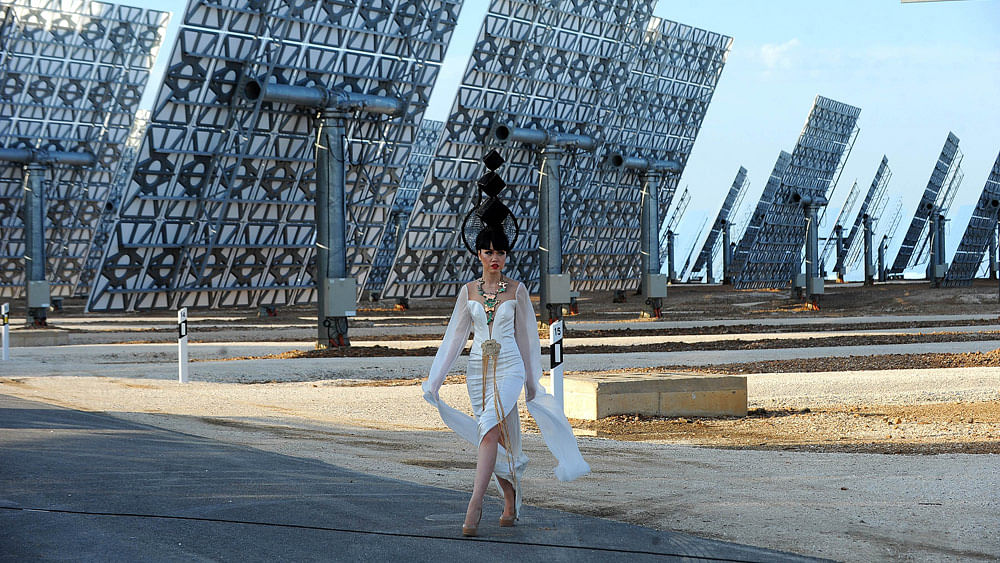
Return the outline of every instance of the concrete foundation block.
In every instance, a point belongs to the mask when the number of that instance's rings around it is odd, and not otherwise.
[[[63,331],[36,329],[26,329],[24,330],[14,330],[10,331],[10,344],[12,348],[21,347],[33,347],[46,346],[69,345],[69,334]]]
[[[708,374],[655,372],[646,374],[576,374],[564,377],[564,403],[566,415],[570,418],[592,420],[620,414],[638,414],[652,416],[745,416],[747,412],[747,385],[745,377]],[[551,380],[545,376],[542,384],[551,390]]]

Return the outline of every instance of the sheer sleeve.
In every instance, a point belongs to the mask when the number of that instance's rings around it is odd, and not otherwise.
[[[527,402],[533,400],[539,388],[539,379],[542,373],[540,343],[535,313],[527,290],[523,283],[518,285],[516,292],[515,331],[515,339],[525,368],[525,394]]]
[[[459,292],[454,309],[441,344],[432,364],[429,376],[422,386],[424,393],[429,393],[436,397],[444,381],[454,362],[464,349],[467,343],[472,324],[471,316],[468,309],[468,294],[467,285],[463,285]]]
[[[540,342],[534,311],[526,288],[522,283],[517,290],[517,298],[515,324],[515,336],[525,367],[525,388],[527,409],[534,419],[547,446],[559,463],[554,470],[557,479],[564,481],[571,481],[590,472],[589,464],[583,459],[571,427],[563,411],[562,405],[539,382],[542,372],[541,363]]]

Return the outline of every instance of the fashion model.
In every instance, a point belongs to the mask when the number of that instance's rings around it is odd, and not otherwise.
[[[499,520],[499,526],[514,526],[523,496],[521,480],[528,460],[522,451],[517,401],[523,388],[528,410],[536,422],[548,447],[559,462],[554,472],[559,480],[568,481],[589,473],[590,468],[581,455],[571,428],[559,404],[538,382],[542,373],[539,337],[534,309],[524,285],[504,275],[503,271],[511,244],[502,229],[486,226],[476,238],[475,251],[483,269],[482,276],[461,288],[441,346],[436,355],[428,378],[422,386],[426,400],[437,407],[444,422],[460,436],[479,448],[473,490],[462,529],[464,536],[476,536],[482,515],[484,494],[492,475],[504,501],[504,508]],[[466,382],[474,418],[453,408],[440,399],[439,391],[446,375],[466,345],[471,330],[474,336],[469,356]]]

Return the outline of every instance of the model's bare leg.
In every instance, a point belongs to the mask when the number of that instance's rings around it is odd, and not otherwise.
[[[499,485],[503,492],[505,506],[502,515],[506,520],[514,517],[516,510],[516,506],[515,502],[516,496],[515,488],[511,482],[503,478],[498,475],[497,478]],[[503,438],[502,433],[499,440],[500,445],[507,449],[508,447]]]
[[[516,493],[513,484],[505,479],[498,476],[498,481],[503,492],[505,505],[502,515],[506,520],[514,517],[516,512]]]
[[[497,445],[499,441],[500,432],[498,426],[494,426],[482,439],[479,446],[475,478],[472,496],[469,502],[464,524],[466,526],[477,526],[481,515],[484,495],[495,466],[497,454]]]

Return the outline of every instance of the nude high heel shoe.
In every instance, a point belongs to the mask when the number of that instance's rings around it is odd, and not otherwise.
[[[516,513],[513,515],[508,517],[508,516],[501,515],[499,519],[499,523],[500,527],[514,527],[516,519]],[[516,508],[516,489],[514,499]]]
[[[480,507],[479,512],[479,516],[477,519],[476,525],[472,526],[466,525],[463,522],[462,531],[462,535],[466,537],[474,537],[478,535],[478,527],[482,517],[482,507]]]

